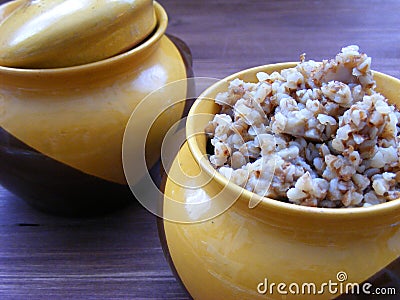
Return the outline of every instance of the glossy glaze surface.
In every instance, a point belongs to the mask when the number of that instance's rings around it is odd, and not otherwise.
[[[37,209],[53,214],[67,216],[88,216],[101,215],[125,206],[135,200],[128,186],[104,180],[77,170],[45,155],[26,145],[0,127],[0,161],[1,165],[0,172],[0,183]]]
[[[152,0],[104,0],[100,1],[90,0],[50,0],[34,1],[18,0],[7,5],[15,7],[7,18],[0,23],[0,65],[4,66],[26,68],[51,68],[73,66],[98,61],[120,53],[133,47],[145,39],[154,29],[156,25],[156,17]]]
[[[127,203],[133,198],[126,184],[122,166],[122,140],[126,124],[134,108],[151,92],[169,82],[185,78],[192,73],[190,51],[182,40],[164,35],[168,20],[165,12],[159,4],[155,4],[158,22],[157,30],[144,42],[135,48],[120,55],[94,63],[73,67],[54,69],[20,69],[0,66],[0,102],[1,106],[0,121],[1,128],[0,141],[0,158],[4,165],[0,179],[5,186],[38,208],[59,214],[71,215],[104,212]],[[135,153],[146,143],[146,160],[150,169],[159,158],[159,150],[162,138],[169,126],[181,117],[184,107],[183,103],[176,106],[157,120],[156,129],[152,130],[145,141],[136,141],[131,150]],[[140,115],[137,120],[138,131],[143,121],[152,117],[153,108],[149,107],[145,114]],[[175,91],[184,99],[187,90]],[[164,96],[161,92],[157,100],[166,101]]]
[[[167,37],[163,36],[167,23],[166,13],[158,5],[158,16],[160,23],[157,31],[149,40],[132,50],[107,60],[82,66],[51,70],[28,70],[0,67],[0,77],[3,83],[1,90],[2,110],[0,125],[7,131],[17,138],[38,151],[48,156],[84,172],[112,182],[125,183],[122,167],[121,151],[122,139],[125,126],[134,108],[147,94],[171,81],[186,78],[186,73],[184,63],[177,49]],[[149,146],[158,144],[164,131],[160,130],[149,137]],[[153,164],[159,155],[154,145],[154,150],[149,150],[149,161]],[[171,114],[179,119],[184,105],[178,107]],[[164,120],[172,123],[172,119]]]
[[[196,194],[197,200],[212,200],[204,211],[197,211],[197,215],[206,214],[216,203],[239,195],[238,199],[232,206],[215,218],[195,224],[183,224],[164,221],[164,227],[168,249],[179,276],[192,297],[196,299],[281,299],[283,295],[276,292],[263,294],[258,292],[257,287],[267,278],[270,283],[313,283],[318,287],[330,281],[338,282],[336,277],[339,272],[345,272],[348,277],[347,282],[362,283],[400,256],[400,199],[391,202],[368,208],[342,209],[323,209],[302,207],[265,198],[254,210],[248,207],[251,194],[230,183],[220,175],[215,175],[212,166],[202,158],[206,151],[206,138],[204,134],[190,138],[179,153],[169,173],[175,179],[166,181],[165,196],[187,204]],[[208,89],[198,98],[215,96],[218,92],[226,89],[228,80],[238,77],[246,81],[255,81],[255,74],[261,70],[269,72],[292,66],[294,64],[279,64],[255,68],[235,74]],[[400,100],[397,91],[400,86],[400,80],[375,72],[378,89],[393,103],[399,104]],[[215,113],[218,108],[213,102],[196,100],[188,116],[200,113]],[[203,122],[187,122],[187,136],[200,131],[207,125],[207,119],[196,119]],[[340,295],[327,292],[312,296],[312,298],[328,299]],[[294,295],[289,293],[284,297],[299,299],[310,299],[310,294]],[[199,175],[194,181],[187,180],[178,184],[176,179],[184,180],[187,175],[194,176]],[[169,201],[164,201],[164,210],[167,214],[172,206]],[[201,185],[205,180],[209,180],[209,184]]]
[[[125,206],[135,201],[131,191],[127,185],[109,181],[90,175],[58,161],[28,146],[0,127],[0,162],[2,167],[0,171],[0,182],[9,189],[36,208],[49,213],[66,216],[88,216],[101,215]],[[168,36],[179,50],[184,61],[187,75],[192,77],[192,64],[190,50],[184,42],[173,36]],[[159,166],[155,165],[150,172],[154,177],[159,173]]]

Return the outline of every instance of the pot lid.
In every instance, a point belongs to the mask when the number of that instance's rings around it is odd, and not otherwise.
[[[98,61],[113,56],[131,48],[143,41],[154,29],[156,25],[156,20],[153,0],[18,0],[4,4],[0,9],[0,65],[8,67],[29,68],[53,68],[73,66]]]

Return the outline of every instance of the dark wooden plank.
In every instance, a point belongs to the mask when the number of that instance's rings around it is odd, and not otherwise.
[[[0,187],[0,299],[25,299],[29,295],[30,300],[50,297],[57,299],[116,298],[145,298],[186,299],[185,294],[175,280],[165,260],[157,234],[156,218],[138,204],[134,204],[123,210],[106,216],[87,219],[72,219],[46,215],[31,208],[4,189]]]
[[[121,211],[102,217],[86,219],[73,219],[50,216],[34,210],[0,186],[0,299],[9,299],[188,299],[183,290],[174,278],[164,258],[157,233],[156,218],[138,205],[133,205]],[[334,55],[341,47],[350,44],[357,44],[373,58],[373,68],[400,78],[400,20],[398,16],[400,1],[357,0],[353,1],[339,0],[320,1],[274,0],[267,1],[259,0],[250,1],[228,0],[213,1],[181,0],[159,0],[168,12],[170,20],[168,32],[184,40],[193,51],[195,75],[221,78],[239,70],[268,63],[297,60],[300,53],[306,52],[308,58],[318,60]]]
[[[373,56],[373,68],[400,78],[400,63],[399,50],[400,40],[398,11],[400,11],[400,2],[395,0],[385,1],[372,0],[368,1],[359,0],[351,1],[342,0],[332,1],[300,1],[296,0],[270,1],[259,0],[245,1],[236,0],[228,1],[181,1],[161,0],[169,15],[170,21],[168,31],[185,40],[192,49],[195,60],[195,75],[200,76],[223,77],[242,69],[269,63],[298,60],[299,55],[305,51],[309,59],[319,60],[335,55],[341,47],[351,44],[358,44],[362,50]]]

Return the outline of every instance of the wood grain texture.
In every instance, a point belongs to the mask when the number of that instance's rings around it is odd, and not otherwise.
[[[138,204],[134,204],[124,210],[102,217],[87,219],[72,219],[49,216],[34,210],[5,190],[0,188],[0,299],[33,299],[90,299],[147,299],[186,299],[185,294],[175,280],[165,260],[158,238],[155,217],[146,211]]]
[[[168,31],[183,39],[191,47],[195,61],[195,75],[200,76],[208,76],[220,78],[243,69],[264,64],[286,61],[297,61],[301,53],[306,52],[308,59],[320,60],[335,55],[341,47],[351,44],[358,44],[364,52],[373,57],[373,68],[397,77],[400,77],[400,19],[398,15],[400,8],[400,2],[395,0],[386,1],[372,0],[340,0],[332,1],[282,0],[270,1],[261,0],[243,1],[239,0],[223,1],[181,1],[159,0],[168,12],[170,20]]]
[[[138,204],[134,204],[124,210],[102,217],[86,219],[70,219],[46,215],[33,209],[0,186],[0,299],[189,299],[175,279],[164,257],[157,233],[156,218]],[[373,58],[372,65],[374,69],[400,78],[400,1],[356,0],[303,1],[291,0],[249,1],[227,0],[209,1],[185,0],[160,0],[170,17],[168,32],[184,40],[190,47],[193,54],[195,75],[221,78],[243,69],[269,63],[298,60],[299,54],[306,52],[307,58],[317,60],[333,56],[342,46],[356,44]]]

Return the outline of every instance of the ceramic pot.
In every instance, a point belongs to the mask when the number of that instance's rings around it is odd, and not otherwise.
[[[45,69],[25,69],[0,66],[0,165],[0,183],[13,192],[37,208],[53,213],[69,215],[93,214],[111,211],[132,201],[132,196],[126,183],[123,170],[121,153],[123,136],[126,124],[136,105],[148,94],[167,83],[191,76],[191,56],[188,47],[179,39],[165,35],[168,19],[165,11],[159,4],[154,2],[157,22],[155,30],[141,43],[128,51],[104,60],[72,67]],[[159,149],[162,138],[168,125],[180,119],[184,108],[182,103],[170,110],[168,116],[159,118],[156,129],[147,137],[146,159],[150,169],[159,158]],[[13,3],[9,3],[2,10],[2,19],[13,11]],[[153,108],[149,107],[149,115],[142,115],[143,120],[150,117]],[[176,91],[184,97],[186,91]],[[138,141],[137,147],[142,147],[143,141]],[[160,102],[165,100],[160,93]]]
[[[214,99],[217,93],[227,90],[228,82],[236,78],[256,82],[256,72],[263,71],[270,73],[294,66],[293,62],[259,67],[237,73],[213,85],[198,98],[190,110],[186,128],[187,142],[181,149],[170,170],[165,186],[164,215],[171,215],[172,199],[186,205],[188,210],[182,210],[175,220],[200,220],[221,203],[229,203],[216,217],[196,223],[186,223],[163,220],[161,224],[160,232],[166,254],[186,289],[194,299],[329,299],[337,297],[353,284],[361,284],[376,274],[389,274],[381,271],[392,262],[392,283],[399,282],[400,230],[400,199],[366,208],[333,209],[306,207],[258,197],[261,202],[254,208],[249,208],[249,200],[258,196],[230,182],[215,170],[205,157],[207,153],[207,139],[203,129],[220,108],[208,98]],[[378,90],[396,105],[400,104],[399,94],[400,80],[374,72]],[[204,205],[194,214],[189,207],[192,199],[203,200]],[[328,289],[329,282],[336,283],[337,291],[332,286],[332,293]],[[208,114],[208,118],[190,118],[202,114]],[[277,292],[277,287],[281,283],[280,289],[287,294]],[[296,283],[300,290],[296,294]],[[306,290],[302,293],[303,283]],[[312,283],[316,289],[314,294]]]

